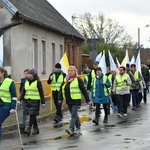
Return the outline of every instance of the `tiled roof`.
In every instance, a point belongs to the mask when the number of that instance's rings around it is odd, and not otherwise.
[[[81,39],[84,39],[82,35],[74,28],[72,26],[55,8],[46,0],[9,0],[18,10],[19,14],[22,14],[26,20],[28,20],[38,24],[49,28],[55,31],[68,35],[72,35],[72,34],[77,37]]]

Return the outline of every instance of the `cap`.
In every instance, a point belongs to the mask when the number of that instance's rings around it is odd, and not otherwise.
[[[98,61],[94,61],[93,65],[94,64],[96,65],[100,63]]]
[[[56,65],[55,63],[55,68],[60,68],[61,70],[61,65],[62,64],[58,63]]]
[[[128,68],[131,66],[127,63],[126,66]]]
[[[35,76],[36,72],[34,68],[28,70],[28,74],[33,74],[31,75]]]
[[[101,67],[97,67],[99,68],[96,68],[96,71],[102,71]]]

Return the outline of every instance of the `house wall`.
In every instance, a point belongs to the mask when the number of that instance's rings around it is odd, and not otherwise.
[[[76,40],[75,38],[73,39],[65,39],[65,50],[67,54],[69,61],[70,66],[72,64],[76,66],[78,73],[79,74],[81,73],[82,69],[82,52],[81,48],[82,44],[83,41]]]
[[[34,67],[33,64],[33,38],[36,39],[37,39],[37,44],[38,58],[37,56],[38,64],[37,71],[40,78],[41,79],[47,79],[49,75],[52,71],[54,67],[55,63],[59,62],[63,52],[60,51],[60,45],[63,45],[63,50],[64,48],[64,37],[41,28],[37,26],[26,23],[21,24],[21,25],[11,28],[11,77],[16,81],[20,81],[20,78],[22,78],[24,69]],[[42,46],[41,42],[43,39],[46,43],[46,68],[45,73],[42,73]],[[55,52],[56,50],[55,56],[55,60],[52,54],[52,43],[56,44],[55,45]]]

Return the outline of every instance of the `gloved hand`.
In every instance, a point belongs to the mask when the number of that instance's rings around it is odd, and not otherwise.
[[[10,112],[10,114],[14,114],[16,111],[13,109],[11,109]]]

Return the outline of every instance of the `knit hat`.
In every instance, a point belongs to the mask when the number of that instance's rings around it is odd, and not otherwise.
[[[97,67],[99,68],[96,68],[96,71],[102,71],[101,67]]]
[[[60,68],[61,70],[61,65],[62,64],[58,63],[56,65],[55,63],[55,68]]]
[[[34,68],[28,70],[28,74],[33,74],[31,75],[35,76],[36,72]]]

